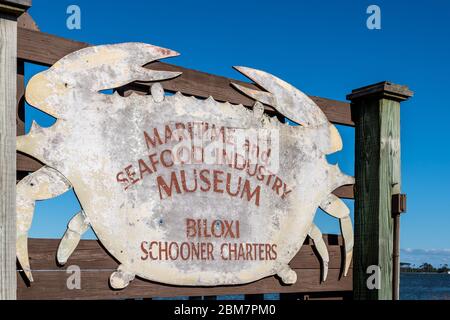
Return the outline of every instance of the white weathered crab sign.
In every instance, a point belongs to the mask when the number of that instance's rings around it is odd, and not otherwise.
[[[346,247],[345,274],[349,268],[353,244],[353,235],[348,208],[331,192],[340,186],[353,183],[353,178],[342,173],[337,166],[327,163],[326,155],[341,150],[342,143],[338,132],[315,103],[303,93],[281,80],[263,71],[242,67],[235,68],[267,91],[258,91],[235,85],[236,89],[256,100],[252,111],[242,106],[185,96],[181,94],[167,95],[157,81],[177,77],[179,73],[149,70],[141,66],[151,61],[177,55],[174,51],[140,43],[119,44],[89,47],[67,55],[49,69],[34,76],[27,85],[26,100],[33,106],[57,118],[56,124],[48,128],[41,128],[34,123],[28,134],[17,138],[17,149],[40,160],[45,166],[17,183],[17,206],[18,214],[17,257],[28,278],[33,281],[28,258],[27,239],[36,201],[53,197],[73,188],[83,209],[71,221],[57,251],[57,260],[63,265],[75,249],[84,231],[91,227],[103,245],[120,263],[119,269],[110,276],[112,288],[125,288],[135,276],[168,284],[208,286],[247,283],[271,275],[278,275],[284,283],[293,284],[298,276],[288,265],[308,235],[313,239],[323,260],[323,280],[327,274],[328,253],[320,232],[313,222],[318,207],[340,220]],[[154,82],[149,95],[105,95],[100,90],[118,87],[137,80]],[[300,124],[296,127],[283,124],[263,113],[263,103],[272,106],[286,117]]]

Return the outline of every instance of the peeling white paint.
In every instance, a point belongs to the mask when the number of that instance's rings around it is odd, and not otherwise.
[[[33,127],[29,134],[18,138],[17,149],[38,159],[48,166],[32,174],[42,180],[37,185],[38,190],[47,190],[56,186],[58,190],[47,194],[50,198],[72,186],[84,211],[72,219],[58,250],[58,261],[65,263],[75,248],[83,232],[90,225],[104,246],[121,264],[118,271],[112,274],[110,281],[113,288],[124,288],[135,276],[163,283],[182,285],[214,285],[247,283],[277,273],[285,283],[295,283],[298,275],[287,265],[300,248],[308,234],[312,237],[324,262],[324,280],[327,272],[328,254],[319,230],[312,222],[318,206],[341,220],[347,254],[346,271],[350,263],[353,241],[353,235],[347,207],[330,193],[340,186],[353,183],[353,178],[342,173],[338,167],[327,163],[325,155],[342,149],[342,141],[338,132],[315,103],[300,91],[276,77],[261,71],[242,67],[237,68],[269,92],[254,91],[235,85],[238,89],[257,100],[253,111],[228,103],[218,102],[211,98],[204,100],[177,94],[165,97],[161,84],[152,84],[150,95],[131,95],[126,97],[98,94],[99,90],[117,87],[136,80],[151,81],[175,77],[178,73],[148,70],[141,66],[151,61],[175,55],[174,51],[138,43],[126,43],[86,48],[66,56],[49,69],[35,76],[28,85],[26,97],[30,104],[58,118],[57,122],[50,128]],[[178,134],[191,132],[177,129],[180,123],[187,127],[195,122],[227,128],[226,135],[232,129],[274,132],[270,160],[277,159],[276,170],[250,175],[251,166],[241,171],[238,165],[194,163],[168,165],[168,155],[174,156],[183,144],[196,142],[200,136],[194,134],[194,140],[179,140]],[[18,183],[18,238],[23,239],[18,246],[18,259],[31,279],[26,242],[37,195],[27,187],[28,177]],[[207,259],[191,258],[185,259],[152,259],[161,252],[154,243],[174,243],[185,248],[205,247]],[[260,102],[270,104],[284,115],[304,126],[288,127],[263,114],[263,108]],[[211,229],[200,236],[193,236],[193,221],[202,226],[204,219]],[[223,259],[233,255],[234,244],[242,244],[246,253],[232,260]],[[48,180],[42,179],[49,170],[56,173]],[[187,191],[198,183],[194,193]],[[235,196],[231,190],[241,190]],[[206,171],[210,183],[205,182]],[[175,182],[182,186],[177,190]]]

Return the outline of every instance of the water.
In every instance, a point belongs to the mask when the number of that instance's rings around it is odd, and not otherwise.
[[[450,300],[450,274],[424,273],[401,273],[400,280],[400,300]]]
[[[450,274],[424,273],[401,273],[400,280],[400,300],[450,300]],[[216,300],[245,300],[245,295],[227,295],[225,296],[218,296]],[[264,300],[277,300],[280,298],[278,294],[264,294]],[[179,299],[186,300],[190,297],[176,297],[174,298],[153,298],[157,300]]]

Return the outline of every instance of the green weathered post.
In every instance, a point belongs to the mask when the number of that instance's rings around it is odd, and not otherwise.
[[[0,299],[16,299],[16,222],[15,199],[16,169],[16,90],[17,58],[17,18],[31,6],[31,0],[1,0],[0,5]]]
[[[353,266],[353,289],[354,299],[360,299],[381,300],[392,299],[393,263],[393,235],[392,198],[393,194],[400,194],[401,183],[400,156],[400,102],[406,100],[412,96],[412,92],[405,86],[398,85],[388,82],[382,82],[354,90],[346,98],[352,102],[352,116],[355,123],[355,222],[355,242]],[[373,272],[367,273],[370,266],[380,267],[378,287],[372,289],[367,284],[367,280]],[[377,280],[370,283],[377,285]]]

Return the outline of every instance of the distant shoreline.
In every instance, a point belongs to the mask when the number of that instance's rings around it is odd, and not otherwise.
[[[449,273],[445,272],[431,272],[415,271],[402,271],[399,273],[412,274],[446,274],[450,275]]]
[[[441,265],[439,267],[435,267],[431,264],[426,262],[419,266],[412,265],[411,263],[401,262],[400,265],[400,272],[403,273],[428,273],[445,274],[449,274],[450,270],[447,264]]]

